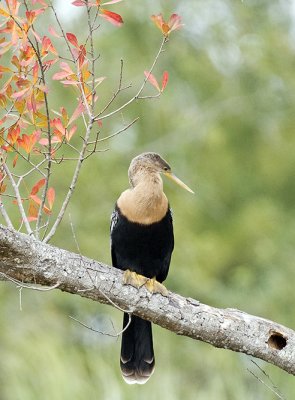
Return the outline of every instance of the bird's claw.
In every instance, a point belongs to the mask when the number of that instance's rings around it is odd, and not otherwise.
[[[148,278],[147,278],[142,275],[138,274],[135,272],[129,270],[125,270],[123,276],[123,284],[126,285],[130,285],[138,289],[143,286],[145,285],[148,280]]]
[[[123,284],[126,285],[130,285],[138,289],[142,287],[143,286],[145,286],[147,290],[151,293],[158,293],[166,297],[168,296],[168,291],[166,287],[154,278],[151,279],[144,276],[136,273],[136,272],[128,270],[125,270],[123,276]]]
[[[152,293],[158,293],[165,297],[169,296],[168,295],[168,291],[166,287],[155,279],[156,278],[151,278],[153,279],[148,279],[145,285],[146,289]]]

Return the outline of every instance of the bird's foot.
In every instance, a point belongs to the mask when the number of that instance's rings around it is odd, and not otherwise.
[[[152,293],[158,293],[166,297],[168,296],[168,291],[166,287],[155,279],[156,278],[151,278],[153,279],[148,279],[145,285],[146,289]]]
[[[138,289],[143,286],[145,285],[148,280],[148,278],[147,278],[142,275],[138,274],[135,272],[129,270],[125,270],[123,276],[123,284],[126,285],[130,285],[137,288]]]

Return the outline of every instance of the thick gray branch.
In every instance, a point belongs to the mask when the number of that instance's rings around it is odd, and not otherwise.
[[[201,303],[194,299],[186,298],[172,292],[166,297],[156,294],[150,294],[144,286],[138,290],[131,286],[122,284],[122,272],[111,267],[71,252],[39,242],[28,236],[7,228],[0,225],[0,279],[5,280],[14,279],[26,283],[31,283],[50,286],[58,285],[58,289],[75,294],[103,303],[113,304],[151,321],[173,332],[206,342],[214,346],[248,354],[266,361],[277,366],[291,374],[295,375],[295,331],[269,320],[250,315],[235,309],[217,309]]]

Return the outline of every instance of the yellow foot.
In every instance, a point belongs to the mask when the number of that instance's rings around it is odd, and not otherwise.
[[[126,285],[130,285],[134,287],[139,288],[145,285],[148,279],[142,275],[138,274],[135,272],[129,270],[125,270],[123,276],[123,284]]]
[[[166,287],[159,282],[154,278],[150,279],[148,279],[145,285],[148,291],[149,291],[152,293],[159,293],[163,296],[167,297],[168,295],[168,291]]]

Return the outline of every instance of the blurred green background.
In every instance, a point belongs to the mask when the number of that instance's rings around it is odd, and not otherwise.
[[[123,93],[116,104],[121,104],[135,93],[161,42],[161,34],[150,20],[150,15],[162,12],[166,19],[173,11],[181,15],[185,26],[182,30],[171,34],[171,39],[154,72],[159,78],[165,69],[169,71],[170,80],[164,94],[160,99],[137,102],[103,125],[102,138],[139,115],[139,122],[121,135],[100,145],[100,149],[109,151],[96,154],[85,163],[78,186],[67,213],[51,244],[77,252],[70,224],[72,220],[82,254],[110,264],[109,239],[109,220],[115,200],[128,185],[127,171],[131,158],[144,151],[157,151],[170,163],[175,173],[197,193],[193,196],[165,180],[165,189],[174,212],[175,236],[176,245],[166,286],[170,289],[217,307],[231,307],[276,321],[295,328],[294,262],[295,256],[295,94],[295,2],[284,0],[208,0],[132,1],[119,3],[108,8],[123,15],[125,25],[117,29],[103,20],[95,35],[95,48],[101,56],[97,66],[97,75],[109,77],[101,86],[102,105],[112,93],[119,78],[120,57],[124,59],[124,83],[132,83],[132,88]],[[145,386],[127,386],[121,378],[119,367],[120,341],[88,331],[70,319],[71,315],[92,326],[108,332],[121,328],[122,313],[109,307],[57,291],[44,293],[22,290],[22,306],[20,310],[18,288],[2,282],[0,294],[1,303],[0,324],[0,400],[139,399],[220,399],[275,399],[279,397],[252,375],[250,370],[272,388],[272,383],[246,356],[214,348],[206,344],[175,335],[154,325],[153,331],[157,370]],[[66,2],[56,2],[66,30],[85,37],[86,18],[81,9],[73,8]],[[257,360],[287,400],[295,398],[295,382],[293,377],[275,367]],[[57,169],[52,181],[58,197],[56,209],[70,181],[73,164],[65,163]],[[71,104],[71,93],[55,82],[52,108]],[[145,94],[155,94],[154,89],[149,85]]]

